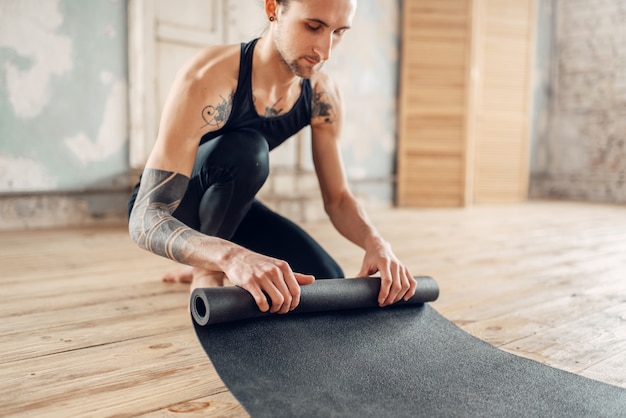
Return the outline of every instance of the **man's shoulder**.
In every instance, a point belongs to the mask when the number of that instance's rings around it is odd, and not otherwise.
[[[310,79],[311,86],[315,89],[321,89],[325,90],[329,88],[336,88],[336,84],[333,78],[329,74],[324,71],[320,70],[313,75]]]
[[[239,68],[239,45],[220,45],[206,47],[195,55],[180,68],[173,84],[171,94],[187,106],[194,108],[207,106],[207,104],[216,104],[231,96],[236,89],[238,80]]]
[[[186,76],[197,80],[201,80],[207,77],[213,77],[221,75],[225,75],[229,77],[238,73],[239,66],[240,44],[232,44],[230,45],[225,45],[207,46],[189,60],[182,70]]]
[[[320,71],[310,78],[313,93],[312,98],[312,114],[311,123],[312,127],[330,125],[337,121],[341,118],[341,99],[339,90],[337,85],[330,75],[322,71]]]

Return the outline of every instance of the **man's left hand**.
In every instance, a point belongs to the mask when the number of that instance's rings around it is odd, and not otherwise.
[[[381,307],[387,306],[402,300],[407,300],[415,294],[416,288],[416,281],[410,273],[407,267],[402,264],[393,253],[390,246],[387,242],[380,240],[367,247],[362,266],[362,267],[357,277],[367,277],[379,271],[381,278],[381,286],[378,298],[378,302]]]

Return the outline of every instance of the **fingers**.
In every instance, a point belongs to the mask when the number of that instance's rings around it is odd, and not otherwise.
[[[280,313],[286,313],[294,309],[300,303],[300,287],[292,270],[286,262],[281,262],[281,266],[282,280],[277,277],[277,286],[280,290],[283,301],[277,312]]]
[[[293,273],[288,273],[283,271],[284,267],[281,266],[266,273],[266,276],[263,280],[263,287],[271,302],[271,306],[269,310],[272,313],[285,313],[290,310],[294,299],[299,303],[299,289],[296,283],[294,287],[295,278],[293,278]]]
[[[409,285],[409,289],[407,291],[404,295],[403,300],[407,301],[414,296],[417,288],[417,282],[413,276],[409,273],[408,268],[405,272],[405,276]]]
[[[251,294],[255,301],[258,307],[261,312],[267,312],[270,307],[267,298],[263,292],[262,292],[258,286],[250,286],[244,288]]]
[[[390,294],[392,283],[391,272],[387,269],[383,269],[385,270],[380,270],[381,276],[381,284],[379,293],[378,298],[378,303],[380,307],[386,306]]]
[[[291,306],[290,310],[295,309],[299,305],[300,301],[300,286],[305,285],[309,285],[315,282],[315,277],[311,275],[307,275],[299,273],[293,273],[295,281],[293,289],[290,285],[290,290],[292,290],[292,295],[294,295]]]
[[[274,313],[278,312],[283,313],[289,310],[291,302],[291,296],[287,302],[284,294],[289,292],[284,282],[283,282],[281,287],[280,281],[269,278],[265,278],[264,280],[252,281],[248,284],[242,287],[252,295],[260,311]],[[287,309],[283,309],[285,305]]]
[[[285,261],[279,260],[273,260],[272,264],[266,264],[263,269],[250,276],[242,286],[245,289],[252,295],[257,305],[262,312],[267,312],[283,314],[288,312],[296,308],[300,301],[300,285],[309,284],[313,283],[315,277],[308,275],[293,273],[289,265]]]
[[[416,282],[410,274],[407,268],[401,265],[397,264],[381,271],[381,287],[378,298],[378,302],[381,307],[390,305],[402,300],[407,300],[414,296],[416,289]]]
[[[366,277],[370,275],[369,269],[368,268],[364,261],[364,263],[361,269],[357,275],[355,276],[358,277]]]
[[[309,275],[298,273],[294,273],[296,279],[299,285],[309,285],[315,282],[315,277],[311,275]]]
[[[286,262],[282,261],[277,261],[281,274],[274,276],[274,283],[280,294],[278,302],[271,307],[276,311],[271,310],[271,312],[286,313],[296,308],[300,302],[301,291],[300,286],[311,284],[315,281],[315,276],[298,273],[294,273]]]

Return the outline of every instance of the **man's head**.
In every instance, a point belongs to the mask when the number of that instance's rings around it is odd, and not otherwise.
[[[286,66],[297,76],[308,78],[321,68],[324,62],[330,58],[331,51],[340,41],[345,31],[351,27],[356,8],[356,0],[265,0],[265,11],[270,24],[270,33],[273,38],[274,45]]]

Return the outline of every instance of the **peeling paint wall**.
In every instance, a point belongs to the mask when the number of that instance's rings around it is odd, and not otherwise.
[[[123,222],[128,185],[127,6],[127,0],[0,0],[0,229],[76,225],[82,225],[105,220]],[[326,67],[342,89],[346,109],[342,147],[348,173],[357,192],[371,200],[391,203],[394,185],[391,181],[395,168],[397,71],[400,2],[385,0],[360,0],[353,28],[345,37]],[[261,7],[251,7],[241,12],[257,15]]]
[[[530,197],[579,199],[583,200],[626,203],[626,2],[619,0],[543,0],[544,6],[553,11],[553,45],[550,76],[549,104],[540,115],[542,122],[538,126],[533,154]],[[544,71],[540,76],[549,77]]]
[[[325,68],[335,79],[341,89],[345,108],[345,120],[343,128],[342,148],[347,174],[355,191],[372,203],[377,202],[391,204],[395,193],[395,181],[394,183],[397,137],[397,109],[400,21],[400,5],[398,1],[378,0],[359,0],[352,29],[345,35],[335,54],[331,58]]]
[[[109,186],[113,178],[125,174],[127,169],[127,123],[125,2],[108,0],[3,0],[0,4],[0,61],[1,77],[0,113],[2,120],[0,127],[0,155],[1,169],[0,192],[47,191]]]
[[[118,190],[127,186],[128,159],[126,25],[126,0],[1,0],[0,5],[0,195],[3,199],[0,214],[0,228],[39,225],[32,217],[37,205],[32,197],[17,200],[16,195],[57,192],[61,194],[95,190]],[[79,197],[56,197],[79,211],[88,204]],[[59,218],[59,224],[66,224],[67,210],[47,215]],[[82,216],[70,211],[75,218],[88,217],[96,212],[85,209]]]

